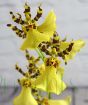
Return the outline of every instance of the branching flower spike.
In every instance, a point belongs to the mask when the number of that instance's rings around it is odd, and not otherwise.
[[[63,100],[61,99],[56,100],[52,99],[52,94],[60,95],[66,88],[67,87],[63,79],[64,73],[64,68],[60,66],[63,60],[66,65],[70,59],[71,60],[80,50],[85,44],[85,43],[83,40],[79,39],[80,40],[75,40],[67,41],[67,38],[61,39],[60,35],[56,32],[56,17],[53,10],[50,11],[45,19],[45,20],[40,26],[38,23],[39,19],[41,18],[43,13],[43,8],[42,10],[41,6],[38,7],[36,15],[32,18],[31,14],[31,10],[30,6],[26,3],[25,2],[24,11],[25,18],[23,19],[20,13],[17,13],[15,16],[13,12],[10,12],[13,21],[19,25],[20,25],[20,29],[16,26],[11,24],[7,24],[7,26],[11,28],[17,35],[17,36],[22,38],[24,40],[21,46],[21,50],[25,50],[25,56],[27,60],[26,70],[24,70],[17,64],[16,63],[15,68],[23,77],[19,79],[18,78],[18,83],[19,83],[21,87],[21,91],[19,95],[13,99],[13,105],[70,105],[71,101],[71,97],[67,97],[67,98]],[[38,54],[37,57],[34,53],[30,54],[28,49],[34,49],[37,53]],[[44,95],[43,97],[42,92],[46,92],[47,94],[45,97]]]

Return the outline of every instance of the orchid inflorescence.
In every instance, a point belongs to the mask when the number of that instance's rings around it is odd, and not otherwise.
[[[13,101],[14,105],[69,105],[70,103],[71,98],[69,97],[68,97],[64,100],[53,100],[51,96],[52,93],[59,95],[60,94],[66,89],[66,85],[63,80],[64,70],[64,68],[60,66],[62,61],[61,62],[61,57],[63,61],[64,59],[65,64],[67,64],[69,60],[73,58],[76,54],[76,53],[80,51],[80,50],[84,45],[85,44],[83,40],[75,40],[77,41],[72,40],[69,42],[65,39],[67,38],[61,39],[59,35],[56,31],[56,18],[55,14],[53,10],[51,10],[43,23],[44,24],[38,25],[37,21],[42,17],[43,10],[41,7],[41,5],[39,5],[36,16],[33,19],[30,12],[30,6],[26,3],[25,2],[24,11],[25,19],[23,19],[21,15],[18,12],[17,15],[19,16],[15,16],[13,12],[10,12],[11,16],[12,16],[12,20],[20,25],[21,25],[21,29],[18,29],[17,26],[15,26],[11,24],[7,24],[7,26],[11,28],[16,34],[24,40],[23,44],[21,46],[21,50],[25,50],[25,56],[28,62],[27,69],[27,70],[25,73],[22,69],[17,63],[15,66],[16,70],[23,75],[23,78],[19,79],[18,78],[18,83],[21,85],[22,89],[20,95],[16,97]],[[28,49],[33,50],[34,50],[38,53],[38,57],[34,57],[32,54],[31,56]],[[47,92],[48,96],[45,97],[41,96],[41,91],[43,91]],[[42,58],[42,62],[41,60]]]

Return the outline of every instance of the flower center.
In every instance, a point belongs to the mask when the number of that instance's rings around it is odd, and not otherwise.
[[[47,67],[48,66],[54,66],[55,68],[58,67],[58,66],[60,62],[59,60],[53,57],[49,57],[51,58],[47,58],[45,63]]]
[[[37,26],[34,20],[29,21],[27,24],[24,25],[24,26],[27,32],[31,29],[36,29],[37,27]]]
[[[20,84],[25,87],[27,88],[31,86],[31,81],[25,78],[25,79],[20,80],[22,79],[18,79],[19,84]]]

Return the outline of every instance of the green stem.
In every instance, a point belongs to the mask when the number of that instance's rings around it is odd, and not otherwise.
[[[51,93],[48,93],[48,99],[51,99]]]
[[[42,51],[39,49],[39,51],[41,54],[44,60],[45,57]]]
[[[36,47],[36,51],[42,60],[43,61],[44,61],[44,57],[45,58],[42,52],[37,48]]]

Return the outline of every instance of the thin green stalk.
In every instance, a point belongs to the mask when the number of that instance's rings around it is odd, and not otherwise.
[[[48,99],[51,99],[51,93],[48,93]]]
[[[45,57],[42,51],[39,49],[39,52],[42,54],[43,60]]]
[[[44,57],[45,58],[42,52],[37,48],[36,47],[36,51],[42,60],[43,61],[44,61]]]

